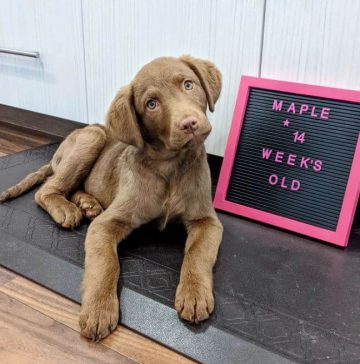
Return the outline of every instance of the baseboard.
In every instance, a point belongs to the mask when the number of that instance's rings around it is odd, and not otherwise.
[[[66,119],[18,108],[6,105],[0,104],[0,121],[26,129],[32,130],[50,136],[61,138],[65,138],[72,130],[86,126],[88,124],[81,123]]]
[[[211,176],[213,183],[217,184],[218,179],[219,177],[222,164],[223,160],[223,157],[207,153],[208,158],[208,162],[210,167]]]

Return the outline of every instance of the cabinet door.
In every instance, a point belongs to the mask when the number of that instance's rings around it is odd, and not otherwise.
[[[39,52],[40,59],[0,53],[0,103],[83,122],[87,122],[84,58],[81,7],[81,0],[53,0],[49,1],[31,0],[0,0],[0,48],[4,48]]]
[[[213,130],[207,142],[207,152],[219,155],[223,154],[230,125],[239,81],[242,74],[258,75],[260,63],[262,26],[264,6],[264,0],[227,0],[221,1],[199,0],[195,1],[183,0],[158,0],[154,1],[132,0],[117,0],[100,2],[96,0],[86,0],[83,4],[85,48],[85,55],[87,75],[89,122],[98,122],[103,120],[107,108],[117,89],[129,82],[140,68],[155,57],[164,56],[176,56],[187,54],[212,60],[220,69],[223,75],[223,90],[214,114],[209,116],[213,126]]]
[[[266,11],[263,56],[261,71],[261,76],[278,79],[355,89],[360,89],[359,65],[360,61],[360,0],[304,0],[300,1],[286,0],[281,1],[275,0],[267,0]]]

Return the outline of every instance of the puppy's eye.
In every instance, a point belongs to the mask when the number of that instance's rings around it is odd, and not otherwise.
[[[184,82],[184,86],[185,90],[192,90],[193,88],[193,82],[189,80],[185,80]]]
[[[146,105],[148,109],[153,110],[157,107],[158,104],[157,101],[156,101],[152,99],[150,99],[147,103]]]

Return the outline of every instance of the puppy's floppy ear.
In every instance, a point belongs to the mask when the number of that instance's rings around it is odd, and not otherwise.
[[[106,124],[113,138],[117,139],[127,144],[133,145],[139,148],[143,147],[143,140],[133,103],[133,95],[132,86],[128,85],[120,89],[113,100],[108,111],[106,118]]]
[[[212,113],[214,110],[214,106],[220,94],[222,85],[222,79],[221,74],[214,64],[206,60],[199,59],[192,57],[188,55],[185,55],[179,58],[188,65],[198,77],[203,88],[206,94],[209,107],[209,109]]]

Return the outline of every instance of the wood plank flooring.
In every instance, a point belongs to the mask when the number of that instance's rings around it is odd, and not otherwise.
[[[114,333],[100,344],[90,342],[80,337],[78,323],[79,305],[53,292],[10,271],[0,267],[0,362],[9,364],[38,363],[141,363],[162,364],[194,363],[192,361],[151,340],[140,335],[120,325]],[[0,122],[0,156],[2,156],[40,145],[58,141],[57,139],[38,132],[34,132],[4,123]]]
[[[89,343],[84,340],[79,340],[78,335],[75,330],[68,330],[66,326],[53,319],[48,316],[42,314],[6,294],[0,292],[0,306],[1,338],[1,356],[3,363],[79,363],[83,362],[92,363],[134,363],[136,362],[102,345],[97,345],[93,343]]]

